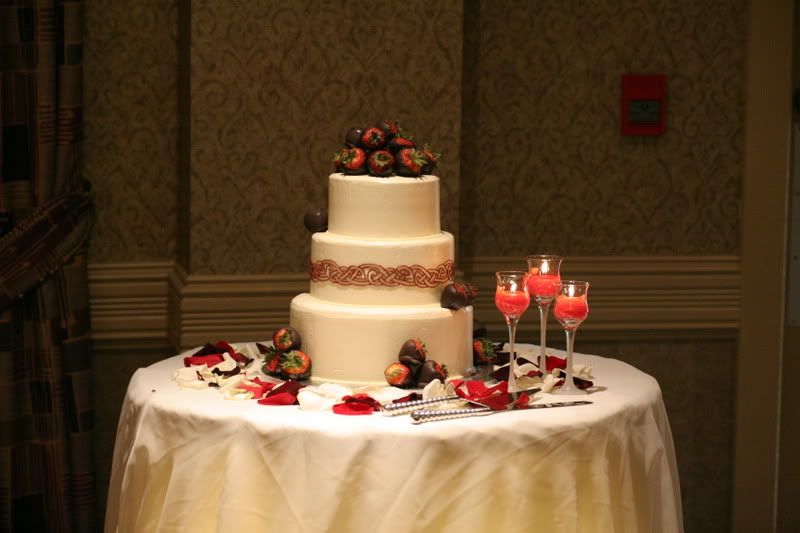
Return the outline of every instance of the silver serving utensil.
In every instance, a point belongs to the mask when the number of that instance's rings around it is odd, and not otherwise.
[[[425,407],[458,400],[465,401],[470,401],[457,395],[447,395],[434,397],[422,400],[415,400],[407,402],[392,403],[381,406],[381,411],[384,416],[394,416],[411,413]],[[540,388],[532,388],[516,394],[527,393],[530,395],[540,391]]]
[[[592,401],[582,400],[574,401],[531,404],[526,406],[519,406],[514,402],[507,405],[503,409],[495,410],[487,406],[479,404],[476,402],[469,402],[481,406],[477,407],[458,409],[430,410],[418,410],[411,413],[412,423],[419,424],[426,422],[459,418],[482,416],[506,411],[517,410],[526,410],[575,406],[592,404]]]

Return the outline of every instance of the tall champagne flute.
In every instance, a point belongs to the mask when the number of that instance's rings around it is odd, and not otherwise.
[[[563,258],[557,255],[547,254],[536,254],[527,256],[528,270],[529,275],[527,284],[530,296],[538,306],[540,318],[540,346],[539,367],[543,378],[547,375],[546,356],[546,332],[547,320],[550,306],[558,293],[561,285],[560,268]]]
[[[585,393],[574,385],[573,376],[573,349],[575,333],[578,327],[588,316],[588,296],[589,282],[569,280],[561,283],[559,291],[555,301],[554,316],[565,330],[567,347],[566,376],[563,385],[552,393],[556,394],[574,394]]]
[[[515,332],[519,319],[528,307],[530,302],[526,281],[527,272],[521,271],[501,271],[496,273],[496,287],[495,302],[497,307],[505,318],[509,331],[509,367],[508,390],[512,392],[517,391],[515,369],[516,358],[515,347]]]

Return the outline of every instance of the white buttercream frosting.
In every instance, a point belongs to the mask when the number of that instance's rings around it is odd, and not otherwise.
[[[442,308],[439,304],[403,306],[345,305],[318,300],[306,293],[293,298],[291,305],[291,324],[301,333],[303,350],[311,356],[313,361],[312,378],[314,382],[331,382],[353,385],[369,383],[385,383],[383,372],[388,365],[397,361],[399,349],[407,339],[417,337],[425,343],[429,358],[448,366],[452,375],[461,375],[471,363],[473,353],[471,344],[473,315],[471,306],[457,311]]]
[[[440,198],[438,177],[428,175],[417,178],[394,177],[382,178],[367,176],[347,176],[343,174],[331,174],[329,180],[328,229],[331,233],[365,239],[399,238],[406,237],[424,237],[438,234],[440,230]]]

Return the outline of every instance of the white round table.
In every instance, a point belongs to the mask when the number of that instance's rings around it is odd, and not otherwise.
[[[105,532],[339,532],[469,532],[473,531],[612,532],[679,532],[683,529],[678,477],[671,432],[657,381],[619,360],[576,353],[576,363],[592,364],[597,391],[588,395],[591,405],[498,413],[494,415],[413,425],[408,416],[344,416],[326,412],[303,412],[296,406],[263,406],[254,401],[227,400],[216,390],[182,390],[172,379],[173,371],[184,364],[178,355],[137,371],[131,379],[118,424],[105,524]]]

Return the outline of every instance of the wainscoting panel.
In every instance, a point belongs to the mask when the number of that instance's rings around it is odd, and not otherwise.
[[[223,275],[191,275],[175,263],[105,264],[90,265],[90,295],[95,346],[99,349],[134,349],[145,346],[181,349],[220,339],[236,341],[268,338],[274,329],[288,322],[289,304],[294,295],[308,290],[307,274]],[[740,271],[738,258],[734,256],[667,257],[575,257],[565,259],[562,278],[590,280],[590,317],[581,328],[581,337],[604,341],[708,338],[727,339],[736,338],[739,318]],[[518,257],[475,257],[460,261],[462,277],[480,288],[475,316],[495,334],[502,335],[506,326],[493,304],[494,271],[524,268]],[[539,327],[535,309],[529,309],[520,325],[520,340],[532,340]],[[559,327],[551,318],[549,328],[556,331]]]

